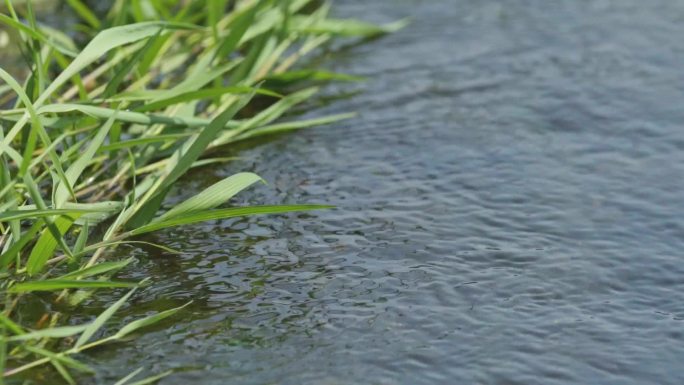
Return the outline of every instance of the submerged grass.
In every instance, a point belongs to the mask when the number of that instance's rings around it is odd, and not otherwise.
[[[69,36],[37,22],[30,2],[22,2],[21,12],[6,0],[0,22],[21,37],[21,50],[28,63],[29,75],[21,81],[0,68],[0,124],[0,292],[4,305],[0,319],[0,379],[19,377],[42,365],[51,365],[64,383],[75,384],[74,372],[89,373],[93,370],[78,360],[80,353],[97,346],[117,341],[179,312],[184,306],[170,309],[121,325],[113,332],[102,334],[114,314],[144,282],[117,281],[114,274],[130,265],[134,260],[111,260],[106,251],[123,243],[147,243],[135,238],[146,233],[197,222],[242,216],[320,209],[328,206],[309,204],[274,206],[223,207],[234,195],[262,180],[257,175],[245,172],[230,176],[165,212],[159,210],[171,187],[192,168],[226,159],[205,157],[210,150],[249,138],[314,126],[348,118],[349,114],[282,123],[276,121],[295,106],[313,97],[318,89],[304,86],[327,80],[355,80],[348,76],[310,69],[293,69],[297,63],[336,36],[372,37],[399,28],[400,24],[381,27],[357,21],[328,18],[329,5],[310,0],[201,0],[191,1],[161,0],[115,1],[103,20],[79,0],[66,0],[83,22],[78,28],[86,43],[77,43]],[[75,325],[55,311],[35,318],[21,313],[22,305],[40,292],[53,293],[39,298],[64,306],[76,306],[100,289],[131,288],[126,294],[90,322]],[[118,384],[134,383],[138,370]]]

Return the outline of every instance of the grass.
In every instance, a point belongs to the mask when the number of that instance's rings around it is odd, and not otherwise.
[[[0,22],[21,40],[21,50],[30,71],[21,81],[0,68],[0,147],[0,292],[4,305],[0,319],[0,385],[7,378],[31,378],[30,371],[48,364],[64,383],[75,384],[74,373],[89,374],[93,370],[78,360],[80,352],[124,339],[183,310],[183,306],[167,310],[120,325],[110,325],[114,315],[145,282],[119,281],[115,273],[132,265],[134,260],[113,260],[107,251],[123,243],[146,243],[138,236],[167,228],[216,219],[319,209],[329,206],[312,204],[234,207],[227,204],[232,197],[262,180],[259,176],[246,172],[227,177],[165,212],[159,210],[171,187],[192,168],[227,160],[208,156],[215,149],[249,138],[330,123],[351,117],[347,114],[280,123],[279,118],[317,93],[316,82],[355,79],[349,76],[300,67],[301,61],[337,36],[368,38],[398,29],[402,23],[382,27],[358,21],[329,18],[329,5],[309,0],[210,0],[178,1],[160,0],[114,1],[104,20],[79,0],[65,1],[81,19],[77,39],[37,22],[31,3],[6,0]],[[98,316],[83,324],[72,324],[57,312],[32,317],[19,311],[36,296],[62,306],[75,306],[99,291],[128,287],[129,291]],[[149,383],[168,373],[137,381],[138,369],[117,384]]]

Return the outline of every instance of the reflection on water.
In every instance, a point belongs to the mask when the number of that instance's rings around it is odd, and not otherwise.
[[[247,169],[261,174],[269,183],[241,196],[236,203],[329,202],[339,209],[323,212],[220,221],[157,233],[148,240],[182,250],[180,257],[140,248],[119,250],[140,260],[129,279],[152,275],[155,284],[136,295],[136,307],[124,310],[123,317],[194,301],[181,315],[136,340],[101,350],[88,357],[101,371],[94,383],[105,384],[143,364],[155,373],[173,367],[180,371],[161,384],[464,384],[682,384],[684,376],[679,369],[684,356],[684,264],[680,263],[684,242],[684,150],[684,39],[684,3],[676,1],[574,1],[347,0],[334,3],[338,14],[387,22],[411,14],[414,23],[400,33],[350,49],[328,60],[332,69],[369,77],[368,83],[327,87],[328,97],[363,91],[307,113],[311,116],[353,110],[362,113],[357,119],[330,127],[274,138],[233,150],[242,160],[192,176],[176,192],[179,200],[231,173]],[[104,302],[84,304],[84,308],[95,313]]]

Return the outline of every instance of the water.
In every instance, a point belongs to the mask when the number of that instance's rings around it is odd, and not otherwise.
[[[176,192],[179,200],[236,171],[257,171],[270,183],[241,196],[237,203],[326,202],[339,208],[323,212],[213,222],[154,234],[149,240],[184,250],[179,257],[148,249],[120,249],[140,259],[128,279],[151,275],[155,284],[136,295],[135,305],[122,311],[127,320],[145,311],[194,302],[176,318],[133,341],[99,350],[87,357],[101,372],[92,382],[107,385],[140,365],[155,373],[171,367],[180,371],[160,384],[402,384],[683,384],[681,364],[684,359],[684,129],[684,1],[654,0],[587,1],[347,0],[335,2],[337,15],[384,22],[411,15],[413,23],[400,33],[346,50],[327,59],[329,68],[370,78],[363,84],[329,86],[324,104],[306,110],[307,116],[358,110],[359,118],[329,127],[245,144],[235,152],[242,160],[193,175]],[[86,305],[94,315],[104,302]]]

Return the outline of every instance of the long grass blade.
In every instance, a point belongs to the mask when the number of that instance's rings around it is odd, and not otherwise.
[[[80,289],[87,288],[91,289],[106,288],[125,288],[134,287],[139,284],[131,282],[109,281],[94,281],[80,280],[58,279],[50,279],[52,280],[32,281],[24,282],[13,285],[9,290],[9,292],[16,293],[20,293],[40,291],[57,291],[65,289]]]
[[[235,208],[211,210],[194,213],[183,216],[179,218],[175,218],[149,224],[130,231],[130,235],[139,235],[167,228],[219,219],[224,219],[236,217],[293,212],[300,211],[306,211],[332,208],[335,206],[323,205],[284,205],[280,206],[255,206]]]

